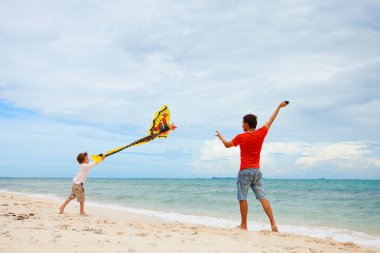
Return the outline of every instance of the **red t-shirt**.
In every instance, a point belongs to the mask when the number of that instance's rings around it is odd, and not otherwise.
[[[260,168],[260,155],[263,143],[265,138],[268,131],[268,129],[265,125],[262,127],[252,132],[246,132],[239,134],[231,140],[234,146],[240,145],[240,151],[241,161],[240,170],[248,168]]]

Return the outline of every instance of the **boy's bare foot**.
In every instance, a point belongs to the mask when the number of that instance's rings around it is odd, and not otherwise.
[[[88,214],[84,212],[80,212],[80,215],[85,216],[90,216]]]
[[[59,210],[60,210],[59,214],[63,214],[64,212],[64,208],[60,207]]]
[[[247,230],[247,227],[245,226],[240,225],[235,228],[237,228],[243,230]]]
[[[274,225],[271,227],[272,231],[273,232],[279,232],[277,227],[278,226]]]

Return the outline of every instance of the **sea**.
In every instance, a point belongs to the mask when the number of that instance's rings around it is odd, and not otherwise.
[[[306,180],[278,179],[264,179],[266,195],[270,202],[280,232],[311,236],[321,238],[329,238],[343,242],[351,242],[362,245],[380,248],[380,180],[352,180],[310,179]],[[184,179],[156,179],[88,178],[85,184],[86,196],[86,205],[98,206],[161,218],[168,221],[176,221],[188,224],[195,224],[227,228],[233,228],[240,224],[240,213],[236,193],[236,178]],[[0,192],[18,193],[57,200],[63,202],[71,191],[72,178],[0,178]],[[260,202],[256,200],[251,190],[248,195],[249,210],[248,223],[249,229],[255,231],[270,229],[269,221],[262,208]]]

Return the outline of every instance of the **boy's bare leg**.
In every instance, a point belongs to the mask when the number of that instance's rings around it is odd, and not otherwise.
[[[67,198],[64,203],[63,203],[61,207],[59,207],[60,212],[59,213],[59,214],[63,214],[64,212],[64,210],[67,205],[72,199],[68,198]]]
[[[87,213],[85,213],[84,208],[84,200],[83,200],[81,201],[80,202],[80,215],[88,216],[87,215]]]
[[[272,232],[278,232],[278,229],[275,221],[273,215],[271,207],[269,202],[268,199],[261,199],[260,201],[263,207],[263,208],[267,215],[270,220]]]

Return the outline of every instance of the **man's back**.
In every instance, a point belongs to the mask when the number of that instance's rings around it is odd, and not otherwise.
[[[241,170],[247,168],[260,168],[260,155],[263,143],[266,135],[268,131],[268,129],[265,125],[258,130],[252,131],[247,131],[236,136],[232,141],[233,145],[235,146],[239,145],[241,154],[240,153],[241,158],[241,162],[240,167]]]

